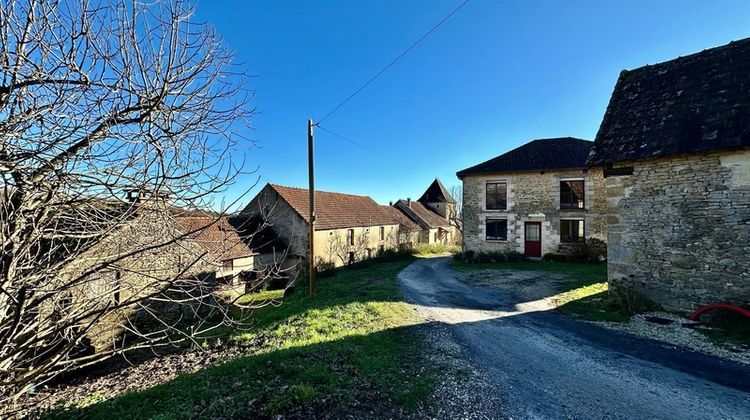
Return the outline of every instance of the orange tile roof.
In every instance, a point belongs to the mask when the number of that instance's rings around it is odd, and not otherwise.
[[[255,254],[241,238],[235,229],[229,222],[227,217],[223,216],[217,220],[215,216],[204,216],[191,215],[176,218],[183,233],[192,239],[213,257],[222,261],[247,257]]]
[[[315,230],[325,230],[358,227],[386,225],[394,225],[399,223],[393,217],[370,197],[322,191],[315,191],[316,217]],[[309,190],[269,184],[270,188],[276,191],[305,221],[309,223]]]

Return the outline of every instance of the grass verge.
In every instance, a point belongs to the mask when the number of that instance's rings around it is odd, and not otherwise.
[[[256,313],[250,331],[232,333],[225,339],[247,348],[248,355],[196,372],[182,375],[169,382],[139,392],[129,393],[103,402],[96,398],[90,406],[47,413],[49,418],[158,418],[162,419],[204,417],[261,417],[278,415],[301,416],[334,416],[341,411],[391,414],[407,411],[433,391],[434,375],[422,360],[421,337],[412,330],[418,322],[409,306],[402,302],[396,279],[396,274],[413,260],[372,263],[363,268],[337,269],[332,276],[320,279],[317,296],[310,298],[301,289],[284,299],[280,307],[269,307]],[[263,298],[281,299],[277,295]]]

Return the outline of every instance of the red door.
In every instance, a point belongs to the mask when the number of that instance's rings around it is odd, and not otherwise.
[[[532,257],[541,257],[541,222],[525,222],[525,245],[524,249],[527,256]]]

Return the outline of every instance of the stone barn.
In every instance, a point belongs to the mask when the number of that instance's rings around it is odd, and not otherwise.
[[[603,168],[607,186],[609,283],[612,293],[638,293],[671,310],[688,311],[702,304],[722,303],[750,306],[750,38],[695,54],[621,73],[597,136],[589,160],[589,165]]]

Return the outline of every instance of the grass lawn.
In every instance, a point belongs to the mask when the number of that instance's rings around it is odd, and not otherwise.
[[[182,375],[167,383],[139,392],[126,394],[107,401],[95,397],[87,407],[50,413],[50,417],[69,418],[130,418],[255,417],[279,414],[333,416],[346,410],[355,413],[360,409],[373,409],[386,415],[409,409],[432,392],[435,375],[423,364],[420,335],[415,333],[413,325],[419,323],[412,311],[401,299],[396,279],[396,274],[413,260],[406,259],[392,262],[374,262],[363,268],[339,269],[330,277],[320,278],[316,298],[308,298],[304,285],[287,298],[267,292],[260,299],[284,300],[282,305],[257,311],[252,318],[253,326],[246,332],[233,332],[224,338],[248,348],[249,354],[197,372]]]
[[[557,295],[553,297],[555,303],[559,310],[587,320],[598,321],[613,321],[620,322],[627,321],[631,315],[623,311],[607,300],[607,263],[587,263],[544,261],[503,262],[470,264],[454,260],[453,265],[456,270],[464,271],[494,269],[499,270],[522,270],[548,272],[566,275],[568,280],[562,283]]]

